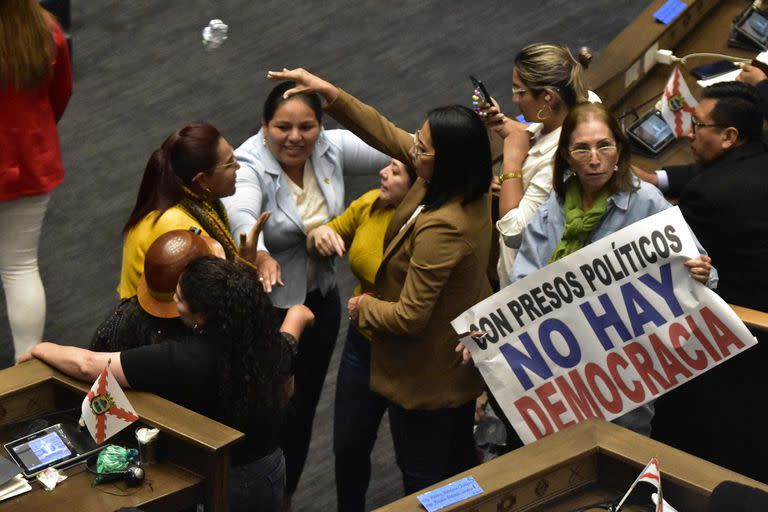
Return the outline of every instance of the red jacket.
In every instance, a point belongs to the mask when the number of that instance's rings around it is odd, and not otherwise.
[[[69,53],[66,41],[61,28],[52,19],[50,23],[57,51],[52,64],[53,71],[52,76],[33,89],[19,90],[11,85],[0,89],[0,201],[14,200],[26,196],[46,194],[52,190],[63,180],[64,172],[56,123],[61,118],[72,93],[72,77]]]

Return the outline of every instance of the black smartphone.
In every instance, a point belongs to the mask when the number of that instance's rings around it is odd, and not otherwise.
[[[491,97],[483,83],[483,82],[472,75],[468,75],[473,84],[475,88],[479,90],[481,94],[481,99],[486,103],[492,105]]]
[[[690,70],[690,73],[699,80],[707,79],[724,74],[739,68],[735,63],[729,60],[722,60],[702,65],[694,68]]]

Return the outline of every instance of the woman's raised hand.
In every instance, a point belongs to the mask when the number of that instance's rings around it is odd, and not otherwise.
[[[689,270],[690,276],[695,280],[705,284],[707,283],[712,268],[710,256],[700,255],[700,257],[695,259],[688,259],[685,263]]]
[[[330,227],[323,225],[312,230],[308,235],[308,243],[310,251],[315,253],[323,257],[328,257],[336,255],[342,257],[346,251],[344,240]]]
[[[285,99],[300,93],[318,93],[329,103],[333,102],[339,94],[338,88],[332,84],[313,74],[301,68],[290,70],[285,68],[281,71],[268,71],[267,78],[274,80],[290,80],[296,82],[296,87],[288,90],[283,95]]]

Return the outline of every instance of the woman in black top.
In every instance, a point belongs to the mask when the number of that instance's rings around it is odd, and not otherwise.
[[[114,353],[101,353],[43,342],[22,357],[20,361],[36,357],[73,377],[89,382],[95,380],[110,358],[112,372],[120,385],[149,391],[245,432],[245,444],[233,453],[231,481],[231,510],[277,510],[281,508],[284,489],[285,467],[277,436],[284,407],[292,391],[292,345],[305,327],[313,321],[313,314],[302,304],[289,309],[282,326],[253,269],[245,265],[207,256],[189,263],[180,280],[175,297],[182,320],[198,334],[184,343],[168,341]]]

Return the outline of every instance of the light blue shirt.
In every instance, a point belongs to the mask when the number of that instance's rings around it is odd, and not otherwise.
[[[261,130],[235,150],[235,157],[240,165],[237,175],[235,195],[222,200],[227,211],[233,235],[236,241],[241,233],[248,233],[262,212],[271,211],[271,215],[264,227],[258,242],[259,250],[268,251],[280,265],[284,286],[274,286],[270,296],[275,307],[286,308],[304,302],[307,292],[307,273],[306,230],[290,191],[285,173],[267,146]],[[313,169],[330,215],[326,222],[341,213],[345,208],[344,174],[372,175],[389,163],[389,157],[370,147],[348,130],[322,130],[310,158]],[[335,258],[316,262],[316,282],[321,293],[325,294],[335,286]]]
[[[510,281],[513,283],[546,266],[561,238],[565,227],[563,204],[553,191],[548,199],[538,210],[522,234],[509,242],[519,244],[519,251],[510,274]],[[633,193],[619,192],[609,197],[605,214],[600,224],[590,235],[587,244],[601,239],[644,218],[672,207],[656,187],[635,178],[635,185],[639,184],[639,189]],[[651,423],[654,413],[654,402],[650,402],[617,418],[613,422],[649,437],[651,430]],[[714,290],[718,282],[717,272],[713,267],[707,285]],[[697,247],[701,255],[706,253],[694,235]]]

